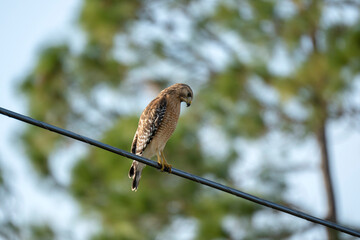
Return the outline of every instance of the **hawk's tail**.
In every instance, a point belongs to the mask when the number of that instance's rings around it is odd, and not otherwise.
[[[136,161],[133,161],[133,162],[130,169],[128,174],[129,178],[133,179],[132,186],[132,191],[137,191],[139,183],[141,176],[142,169],[144,168],[145,164],[140,163]]]

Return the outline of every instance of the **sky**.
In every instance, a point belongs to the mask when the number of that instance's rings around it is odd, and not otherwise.
[[[76,14],[81,6],[80,0],[46,1],[48,0],[28,1],[13,0],[15,1],[0,1],[0,72],[0,106],[26,115],[26,100],[14,89],[20,81],[35,65],[40,50],[47,45],[64,41],[81,42],[82,36],[78,32],[74,23]],[[5,171],[5,181],[14,188],[14,195],[4,204],[8,204],[11,210],[7,213],[0,212],[0,222],[4,215],[23,225],[35,218],[40,222],[51,222],[59,227],[59,231],[73,228],[75,239],[84,239],[95,230],[93,221],[83,219],[77,204],[71,197],[64,193],[53,191],[48,183],[44,182],[35,174],[30,165],[26,160],[20,146],[16,141],[14,134],[18,134],[27,126],[23,123],[0,115],[0,165]],[[360,167],[360,130],[354,131],[347,122],[330,123],[329,139],[330,143],[330,151],[333,162],[331,168],[333,172],[339,208],[339,218],[342,223],[360,226],[360,191],[356,191],[355,187],[360,181],[359,171]],[[324,206],[325,200],[321,177],[317,170],[319,166],[315,165],[312,171],[297,173],[289,175],[288,179],[292,187],[288,194],[290,199],[296,202],[301,201],[301,206],[321,218],[325,212]],[[241,143],[247,157],[243,174],[257,167],[255,160],[260,153],[255,143]],[[65,154],[61,154],[55,158],[55,165],[59,170],[60,179],[69,179],[66,170],[71,167],[72,161]],[[311,143],[305,143],[292,154],[299,160],[317,158],[316,151]],[[360,93],[355,97],[360,104]]]

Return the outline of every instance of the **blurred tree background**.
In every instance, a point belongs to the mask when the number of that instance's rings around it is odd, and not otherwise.
[[[178,126],[165,150],[168,160],[177,168],[239,188],[245,189],[253,194],[284,205],[295,206],[284,195],[287,189],[286,172],[298,169],[288,161],[286,151],[300,142],[313,139],[317,146],[328,207],[327,219],[337,222],[336,200],[330,168],[331,161],[329,153],[327,131],[329,122],[345,118],[354,119],[359,116],[359,109],[349,99],[360,70],[360,18],[355,21],[329,20],[328,14],[338,8],[351,7],[358,15],[360,3],[356,1],[305,1],[169,0],[116,0],[84,0],[78,19],[78,24],[87,39],[81,51],[74,51],[69,43],[48,47],[43,50],[36,65],[19,88],[27,97],[30,117],[80,133],[125,150],[129,150],[141,111],[160,90],[176,82],[185,82],[193,88],[195,97],[191,107],[183,110]],[[96,217],[102,224],[94,239],[286,239],[315,227],[308,223],[288,224],[281,214],[168,174],[163,174],[146,167],[138,192],[132,193],[127,173],[132,161],[92,147],[77,161],[72,171],[70,184],[63,184],[57,180],[49,159],[60,150],[70,149],[74,142],[42,129],[28,127],[22,137],[29,158],[44,180],[53,182],[54,188],[65,189],[79,202],[85,216]],[[243,177],[235,166],[241,166],[247,156],[243,154],[243,142],[273,141],[274,132],[289,140],[279,150],[285,153],[274,158],[265,144],[259,146],[260,156],[258,170]],[[34,234],[46,239],[55,237],[50,226],[34,229]],[[248,179],[256,181],[255,187],[243,188],[242,181]],[[327,230],[327,239],[341,239],[342,235]]]

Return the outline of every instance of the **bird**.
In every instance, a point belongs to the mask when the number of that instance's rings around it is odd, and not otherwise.
[[[162,90],[147,106],[142,113],[139,120],[137,129],[135,133],[131,147],[131,153],[150,159],[156,155],[158,163],[161,165],[161,172],[166,168],[171,173],[171,165],[167,163],[163,150],[167,142],[175,130],[180,114],[180,107],[182,102],[186,102],[187,108],[191,105],[193,98],[193,92],[189,85],[182,83],[176,83]],[[136,192],[138,188],[141,175],[143,169],[146,165],[140,162],[134,160],[129,171],[128,176],[132,181],[131,189]]]

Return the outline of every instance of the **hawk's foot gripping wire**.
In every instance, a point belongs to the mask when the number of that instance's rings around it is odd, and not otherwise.
[[[167,163],[166,159],[164,155],[163,151],[160,151],[160,157],[162,158],[163,164],[165,167],[165,171],[169,172],[170,174],[172,171],[172,165]]]
[[[160,153],[157,153],[157,155],[158,163],[159,163],[161,167],[160,171],[164,171],[165,167],[165,165],[164,164]]]

